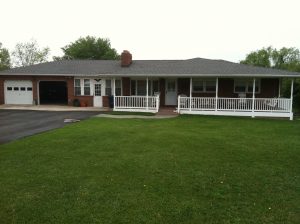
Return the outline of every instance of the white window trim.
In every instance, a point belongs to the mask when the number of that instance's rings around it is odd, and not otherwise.
[[[134,96],[138,96],[137,94],[138,88],[137,81],[141,81],[142,80],[146,81],[146,79],[142,78],[133,78],[135,79],[130,79],[130,93],[131,95],[132,81],[136,82],[135,83],[135,91]],[[159,79],[148,79],[149,91],[150,95],[153,91],[153,81],[158,81],[158,92],[160,88],[160,84]]]
[[[104,92],[104,96],[108,96],[113,95],[113,80],[111,79],[105,79],[105,85]],[[106,92],[107,87],[108,89],[107,85],[107,81],[110,81],[110,88],[109,86],[110,90],[110,95],[107,95]]]
[[[74,78],[74,92],[74,96],[92,96],[92,79],[88,78]],[[88,87],[86,86],[84,86],[84,80],[88,80],[87,79],[89,80],[90,94],[88,95],[84,95],[84,87]],[[76,95],[76,90],[75,92],[76,87],[75,89],[76,85],[75,84],[76,84],[75,80],[80,80],[80,93],[81,91],[80,95]]]
[[[122,79],[115,79],[115,83],[113,84],[116,84],[116,81],[119,80],[120,80],[120,84],[121,94],[120,96],[123,96],[123,90]],[[112,87],[114,88],[114,92],[116,93],[116,86]],[[113,92],[112,94],[114,94]]]
[[[216,91],[216,80],[208,79],[193,79],[192,92],[195,93],[215,93]],[[194,81],[202,81],[203,83],[203,91],[195,91],[194,88]],[[206,88],[206,82],[215,82],[215,87],[214,91],[207,91]]]
[[[240,93],[244,93],[248,94],[253,93],[253,90],[252,87],[250,91],[248,91],[248,87],[251,86],[253,87],[253,80],[249,79],[234,79],[234,87],[233,92],[238,94]],[[246,87],[245,85],[246,90],[245,92],[237,91],[235,91],[236,86],[236,82],[238,81],[242,81],[246,82]],[[258,91],[255,92],[255,94],[260,94],[261,92],[261,81],[260,79],[256,79],[255,84],[256,87],[258,87]]]

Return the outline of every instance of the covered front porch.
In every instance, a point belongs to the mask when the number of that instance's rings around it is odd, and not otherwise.
[[[228,116],[275,117],[283,117],[293,119],[292,105],[293,97],[293,81],[292,79],[290,98],[285,98],[281,96],[281,78],[268,78],[259,77],[247,78],[237,77],[233,78],[229,77],[217,77],[213,78],[199,77],[192,77],[188,78],[184,77],[156,78],[147,77],[145,78],[122,78],[122,95],[116,96],[114,88],[114,111],[145,112],[157,113],[161,107],[168,106],[173,107],[176,112],[180,114],[224,115]]]

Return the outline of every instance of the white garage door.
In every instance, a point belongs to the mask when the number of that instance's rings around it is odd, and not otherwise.
[[[6,81],[5,82],[5,103],[8,104],[32,104],[33,102],[32,83],[31,81],[25,80],[8,80]]]

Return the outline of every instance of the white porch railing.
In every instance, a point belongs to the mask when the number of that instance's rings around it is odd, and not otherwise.
[[[253,102],[253,98],[233,98],[199,97],[184,97],[178,96],[178,113],[203,114],[227,115],[248,116],[261,116],[288,117],[292,117],[291,104],[291,98],[254,98],[254,104]]]
[[[159,109],[159,95],[155,96],[115,96],[114,99],[114,111],[121,111],[140,112],[150,112],[157,113]]]

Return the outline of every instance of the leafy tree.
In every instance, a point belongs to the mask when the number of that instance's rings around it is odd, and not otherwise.
[[[285,48],[285,47],[278,50],[274,49],[272,53],[272,55],[273,67],[276,68],[291,71],[300,72],[300,53],[298,49],[294,48]]]
[[[264,67],[282,69],[284,70],[300,72],[300,51],[296,48],[286,48],[284,47],[278,50],[276,48],[268,47],[249,53],[246,57],[245,60],[240,61],[240,63]]]
[[[247,55],[245,60],[240,61],[240,63],[245,64],[254,65],[264,67],[271,67],[272,59],[272,53],[274,49],[271,47],[267,47],[269,48],[264,48],[257,51],[251,52],[251,53]]]
[[[12,54],[14,64],[16,67],[25,66],[46,62],[49,56],[50,50],[48,47],[40,49],[36,40],[30,40],[29,42],[19,43],[17,43],[15,49]]]
[[[56,57],[52,58],[55,60],[68,59],[93,59],[112,60],[116,60],[120,58],[119,54],[117,52],[114,48],[111,48],[111,45],[109,39],[105,39],[93,37],[92,36],[88,36],[84,38],[80,38],[74,42],[62,48],[64,55],[63,57]]]
[[[276,48],[268,47],[263,49],[252,52],[246,56],[245,60],[239,62],[243,64],[248,64],[257,66],[273,68],[286,70],[296,72],[300,72],[300,53],[299,49],[295,48],[286,48],[284,47],[278,50]],[[294,85],[294,105],[298,108],[300,108],[300,81],[298,78]],[[290,89],[291,81],[287,79],[283,79],[282,86],[282,92],[285,97],[290,97]]]
[[[0,71],[2,70],[9,69],[10,67],[10,57],[9,52],[6,48],[2,48],[2,44],[0,41]]]

